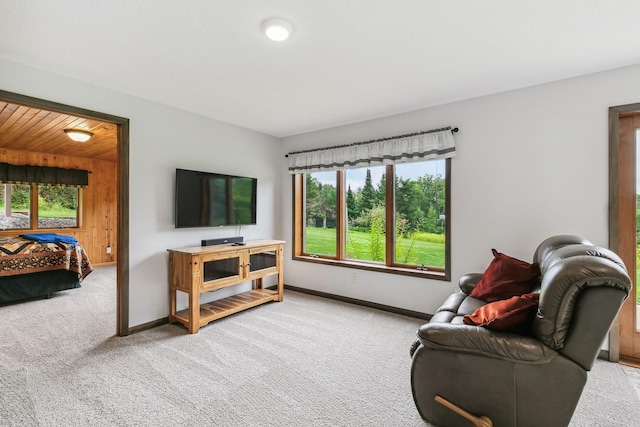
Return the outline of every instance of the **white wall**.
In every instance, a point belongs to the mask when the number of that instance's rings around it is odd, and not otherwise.
[[[283,194],[291,194],[291,179],[286,174],[285,152],[354,142],[449,126],[460,128],[456,135],[457,155],[452,161],[452,283],[359,270],[357,284],[350,283],[351,269],[291,260],[291,245],[287,246],[285,276],[287,284],[432,314],[456,285],[458,277],[467,272],[482,272],[492,259],[491,248],[525,260],[531,260],[534,250],[543,239],[554,234],[578,234],[600,245],[608,245],[608,107],[640,101],[640,65],[459,102],[352,125],[285,138],[282,148]],[[283,210],[284,238],[291,243],[291,197],[286,197]]]
[[[0,89],[128,118],[131,125],[130,172],[130,327],[164,317],[168,314],[167,279],[167,248],[197,244],[201,239],[239,234],[249,238],[280,238],[287,241],[285,259],[285,283],[431,314],[455,287],[455,279],[466,272],[483,271],[491,260],[491,247],[528,261],[540,240],[557,233],[576,233],[606,247],[608,240],[608,107],[640,101],[640,65],[470,100],[333,129],[278,140],[265,135],[26,66],[0,59]],[[358,284],[350,283],[351,269],[291,261],[291,179],[286,173],[285,153],[292,150],[321,147],[441,127],[449,125],[461,128],[455,136],[459,154],[452,160],[452,283],[358,270]],[[258,225],[241,228],[178,230],[173,229],[173,172],[178,167],[258,177]]]
[[[275,231],[279,217],[281,175],[278,167],[280,156],[276,138],[183,111],[5,60],[0,59],[0,89],[118,116],[130,119],[130,237],[130,327],[168,316],[167,249],[200,244],[200,240],[207,238],[242,235],[247,239],[258,238],[278,238]],[[175,168],[182,168],[248,176],[258,178],[257,225],[244,227],[204,228],[176,230],[173,225],[173,192]],[[181,298],[178,305],[186,307],[186,298]],[[230,288],[227,293],[236,292]]]

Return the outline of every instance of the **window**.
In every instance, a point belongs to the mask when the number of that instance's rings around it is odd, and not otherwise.
[[[74,228],[79,226],[79,209],[80,189],[75,187],[51,186],[45,186],[34,184],[2,184],[2,193],[0,201],[0,229],[6,230],[11,229],[49,229]]]
[[[1,205],[2,209],[0,213],[0,217],[2,229],[30,229],[31,197],[31,188],[29,184],[2,184],[3,189]]]
[[[38,196],[38,228],[66,228],[78,226],[78,199],[79,189],[74,187],[50,186],[37,186]]]
[[[294,259],[378,271],[431,277],[437,279],[450,280],[450,206],[451,158],[455,156],[456,149],[453,135],[459,128],[446,127],[438,129],[324,148],[290,152],[288,170],[293,175],[294,197]]]
[[[336,233],[329,232],[336,229],[337,200],[336,196],[337,178],[335,172],[318,172],[305,175],[305,203],[304,216],[305,220],[304,235],[304,253],[335,257],[337,240]]]
[[[325,172],[294,174],[294,210],[295,226],[294,253],[295,259],[380,271],[414,275],[422,275],[449,280],[449,255],[450,158],[419,162],[358,168]]]
[[[347,188],[347,193],[345,198],[346,206],[346,253],[345,259],[384,263],[386,258],[385,226],[386,214],[386,199],[385,195],[386,179],[386,166],[375,166],[368,168],[349,169],[344,171]]]

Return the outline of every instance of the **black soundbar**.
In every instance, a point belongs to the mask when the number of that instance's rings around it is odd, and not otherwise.
[[[239,236],[235,237],[228,237],[224,238],[212,239],[202,240],[201,242],[201,246],[209,246],[225,244],[234,243],[241,243],[243,242],[243,238],[242,236]]]

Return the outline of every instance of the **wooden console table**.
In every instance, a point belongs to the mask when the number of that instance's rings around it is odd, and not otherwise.
[[[169,323],[179,322],[184,325],[190,333],[197,333],[199,328],[214,320],[267,302],[283,300],[283,251],[284,241],[272,240],[256,240],[247,242],[242,246],[237,246],[232,244],[190,247],[174,249],[169,249],[169,298],[170,302]],[[252,290],[200,305],[200,293],[212,291],[253,280]],[[177,291],[188,293],[188,309],[176,312],[176,299]],[[278,282],[276,290],[264,289],[262,283],[263,277],[278,274]]]

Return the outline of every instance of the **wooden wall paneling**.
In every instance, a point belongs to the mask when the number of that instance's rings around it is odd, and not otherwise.
[[[5,135],[11,128],[14,124],[18,122],[28,109],[29,107],[19,106],[11,115],[7,117],[3,124],[0,127],[0,134]]]
[[[1,146],[8,149],[30,151],[44,153],[72,153],[77,157],[97,158],[102,160],[117,161],[117,128],[116,124],[85,117],[80,117],[60,112],[40,109],[32,106],[0,102],[0,124]],[[93,136],[90,140],[83,143],[77,143],[68,138],[63,131],[69,128],[74,128],[86,130],[92,132]]]
[[[0,123],[4,123],[5,120],[12,115],[17,108],[18,106],[14,104],[10,104],[6,102],[0,101]]]
[[[50,147],[52,142],[53,143],[62,136],[59,133],[61,128],[63,129],[67,127],[67,121],[69,121],[69,116],[67,115],[55,112],[50,112],[47,122],[43,121],[42,125],[33,133],[32,138],[25,138],[21,140],[28,143],[33,143],[33,151],[48,151],[46,147]],[[25,149],[27,147],[23,146],[21,148]]]
[[[24,164],[89,170],[89,186],[81,191],[81,222],[78,228],[47,230],[61,234],[74,236],[78,239],[86,251],[93,265],[100,265],[115,264],[118,250],[116,246],[117,238],[117,162],[54,154],[0,149],[0,161],[15,164]],[[22,234],[28,230],[8,230],[0,231],[0,235],[4,236]],[[107,254],[107,247],[111,247],[111,254]],[[43,229],[29,231],[42,233]]]
[[[12,127],[3,131],[3,137],[8,139],[13,138],[23,133],[27,127],[27,124],[41,111],[36,109],[31,109],[24,107],[20,107],[18,111],[21,113],[14,122]]]

